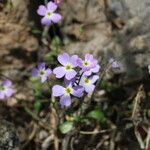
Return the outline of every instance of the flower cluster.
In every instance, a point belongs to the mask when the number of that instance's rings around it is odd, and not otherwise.
[[[41,20],[42,25],[44,25],[48,26],[52,24],[53,23],[58,23],[61,19],[62,18],[60,14],[59,13],[55,13],[55,12],[57,9],[59,3],[60,5],[61,1],[53,2],[49,1],[51,2],[48,2],[46,6],[44,5],[40,5],[37,11],[38,15],[43,16],[43,18]]]
[[[99,65],[97,60],[90,54],[86,54],[84,58],[84,59],[79,58],[79,56],[77,55],[69,55],[68,53],[64,53],[59,55],[58,56],[58,61],[60,64],[59,66],[53,69],[53,71],[51,71],[51,69],[45,67],[45,63],[39,63],[37,68],[33,68],[32,72],[32,76],[40,78],[40,79],[42,83],[46,81],[50,74],[52,74],[52,73],[59,79],[63,78],[64,79],[64,83],[62,87],[62,85],[54,85],[52,88],[52,95],[55,97],[60,97],[60,101],[61,107],[66,107],[70,106],[72,102],[71,97],[73,96],[78,97],[78,98],[83,96],[85,90],[86,93],[92,93],[95,87],[95,83],[99,78],[99,76],[95,74],[98,73],[100,69],[100,65]]]
[[[82,97],[84,93],[84,91],[87,93],[92,93],[95,87],[95,83],[99,78],[99,76],[97,75],[93,75],[92,77],[92,73],[98,73],[100,69],[100,67],[97,60],[92,57],[94,56],[90,54],[86,54],[84,59],[79,58],[77,55],[74,55],[70,56],[69,54],[65,53],[58,56],[58,62],[62,65],[57,67],[53,70],[53,72],[56,76],[56,78],[63,78],[64,76],[65,83],[64,81],[65,86],[55,85],[53,86],[52,91],[53,96],[60,97],[60,103],[62,107],[66,107],[71,105],[71,95],[78,97]]]
[[[12,82],[9,80],[5,80],[5,82],[4,80],[0,86],[0,100],[2,100],[13,95],[15,92],[12,87]]]

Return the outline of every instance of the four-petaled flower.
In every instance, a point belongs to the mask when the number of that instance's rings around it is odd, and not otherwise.
[[[94,83],[99,79],[99,76],[97,75],[93,75],[93,76],[89,78],[86,76],[82,76],[82,77],[79,84],[80,86],[84,87],[85,91],[88,93],[92,93],[93,92],[95,87]]]
[[[120,63],[117,61],[116,61],[112,58],[109,59],[109,63],[110,63],[112,68],[119,68],[120,67]]]
[[[56,76],[58,78],[62,78],[64,75],[66,79],[69,80],[73,79],[76,75],[77,73],[74,69],[76,66],[77,68],[77,62],[78,56],[76,55],[70,56],[66,53],[63,54],[58,56],[58,60],[61,65],[62,65],[64,66],[56,67],[53,71],[53,72]]]
[[[50,2],[46,4],[48,5],[47,6],[41,5],[39,7],[37,11],[37,13],[41,16],[43,16],[42,20],[41,18],[41,22],[44,26],[45,25],[49,26],[52,22],[54,23],[58,23],[61,19],[62,18],[60,14],[56,13],[54,13],[57,8],[57,5],[55,3],[51,2]]]
[[[47,68],[46,70],[45,63],[39,63],[37,68],[33,68],[32,71],[32,76],[35,77],[39,77],[42,83],[46,81],[48,77],[52,72],[51,69]]]
[[[2,83],[0,86],[0,100],[4,99],[13,95],[15,92],[12,88],[12,82],[10,80],[6,80],[3,82]]]
[[[90,54],[86,54],[85,57],[85,59],[83,60],[80,58],[78,58],[77,62],[79,67],[83,70],[81,71],[85,71],[83,72],[88,71],[93,68],[96,67],[97,63],[97,60],[92,57],[94,56]]]
[[[53,86],[52,91],[52,95],[56,97],[60,97],[60,101],[61,107],[67,107],[71,105],[71,95],[78,97],[82,97],[84,88],[80,86],[72,87],[71,83],[70,85],[68,85],[65,87],[58,85]]]

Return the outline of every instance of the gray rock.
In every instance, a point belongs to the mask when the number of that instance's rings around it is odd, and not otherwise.
[[[14,125],[9,122],[5,120],[1,120],[0,123],[0,150],[19,150],[19,141],[16,135]]]
[[[66,37],[70,35],[74,37],[73,40],[67,37],[67,43],[65,43],[64,50],[68,51],[71,53],[80,53],[84,54],[88,52],[92,53],[96,56],[100,58],[101,57],[105,58],[106,62],[111,56],[118,60],[122,63],[122,70],[118,73],[123,73],[124,77],[121,78],[121,82],[126,82],[128,78],[128,80],[138,79],[142,79],[144,75],[143,68],[146,68],[149,63],[150,65],[150,58],[149,60],[150,52],[150,30],[149,32],[150,26],[150,4],[149,0],[107,0],[105,4],[101,1],[94,0],[92,1],[88,0],[83,2],[83,3],[78,1],[76,7],[74,7],[74,3],[68,0],[68,4],[70,5],[71,11],[71,15],[68,15],[64,21],[65,26],[61,28]],[[123,21],[124,25],[120,26],[116,29],[111,25],[118,23],[118,19],[119,20]],[[84,32],[79,34],[80,27],[84,27]],[[73,25],[72,22],[74,20],[76,21]]]

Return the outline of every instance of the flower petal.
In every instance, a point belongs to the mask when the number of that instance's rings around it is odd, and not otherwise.
[[[61,108],[62,107],[67,107],[71,105],[71,97],[67,95],[63,95],[60,99]]]
[[[47,68],[49,69],[46,69],[46,76],[48,76],[52,73],[51,69]]]
[[[93,60],[93,55],[89,54],[86,54],[85,56],[85,60]]]
[[[70,71],[66,72],[65,78],[68,80],[70,80],[74,78],[76,76],[77,72],[75,70],[71,69]]]
[[[71,55],[70,63],[71,63],[73,67],[77,67],[78,66],[77,59],[78,61],[78,56],[77,55],[73,55],[72,57]]]
[[[38,69],[34,68],[32,70],[32,76],[34,77],[38,75]]]
[[[56,76],[56,78],[61,78],[65,75],[66,71],[65,73],[65,68],[63,67],[58,67],[54,69],[53,72]]]
[[[46,12],[47,11],[45,6],[44,5],[40,5],[37,11],[37,13],[41,16],[45,16]]]
[[[69,62],[70,56],[66,53],[59,55],[58,58],[59,63],[62,63],[60,64],[65,65]]]
[[[99,76],[97,75],[95,75],[90,78],[91,83],[95,84],[94,83],[99,79]]]
[[[51,22],[50,18],[49,18],[45,16],[45,17],[42,18],[41,21],[42,24],[48,26],[52,23]]]
[[[47,5],[47,9],[51,12],[53,12],[57,9],[57,5],[55,3],[51,2],[50,1]]]
[[[5,95],[3,91],[0,91],[0,98],[1,100],[5,98]]]
[[[95,85],[91,84],[86,86],[85,87],[85,91],[88,93],[92,93],[94,91]]]
[[[64,87],[63,87],[59,85],[56,85],[52,87],[52,95],[57,97],[58,96],[62,96],[64,93]]]
[[[8,89],[6,90],[5,91],[5,95],[8,97],[12,96],[15,92],[13,89]]]
[[[1,84],[5,87],[9,87],[12,86],[12,82],[10,80],[6,80]]]
[[[72,94],[73,95],[77,97],[82,97],[83,95],[84,88],[81,86],[77,86],[73,88],[74,90]]]
[[[80,58],[78,58],[77,61],[78,66],[82,68],[83,64],[83,60]]]
[[[50,17],[50,18],[52,22],[57,23],[61,20],[62,16],[61,15],[57,13],[53,13]]]
[[[72,85],[74,85],[77,80],[77,78],[75,77],[70,80],[66,80],[68,79],[64,78],[64,84],[67,86],[71,84]]]
[[[46,63],[42,62],[38,64],[38,69],[44,69],[45,68],[45,64]]]
[[[45,74],[41,76],[40,77],[42,83],[46,81],[47,80],[47,76]]]
[[[109,61],[110,65],[111,63],[112,68],[119,68],[120,66],[119,62],[115,60],[112,58],[110,58]]]
[[[90,76],[92,73],[92,69],[88,70],[90,71],[85,71],[84,74],[86,76]]]
[[[100,68],[101,68],[100,65],[97,64],[95,68],[92,68],[92,72],[95,73],[99,72]]]

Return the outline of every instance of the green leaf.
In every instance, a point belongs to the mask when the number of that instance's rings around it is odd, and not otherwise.
[[[51,51],[51,52],[45,55],[45,60],[51,64],[55,64],[57,62],[55,61],[58,54],[56,51]]]
[[[37,29],[33,29],[31,32],[34,34],[40,34],[41,36],[42,32],[41,31]]]
[[[76,122],[80,122],[81,121],[81,117],[79,116],[75,116],[74,119]]]
[[[147,114],[150,119],[150,110],[149,111],[148,109]]]
[[[40,110],[41,106],[41,102],[40,101],[36,101],[35,103],[34,101],[34,109],[36,110]]]
[[[52,39],[51,46],[52,49],[57,51],[60,47],[61,49],[62,43],[61,39],[57,36],[56,36]]]
[[[104,113],[99,109],[95,109],[97,110],[94,110],[88,113],[87,116],[90,118],[92,118],[100,122],[104,122],[105,120],[105,118]]]
[[[82,25],[79,30],[81,32],[79,33],[84,33],[85,31],[85,29]]]
[[[70,131],[73,127],[73,122],[65,121],[67,122],[65,122],[59,126],[59,131],[60,129],[61,133],[65,134]]]

